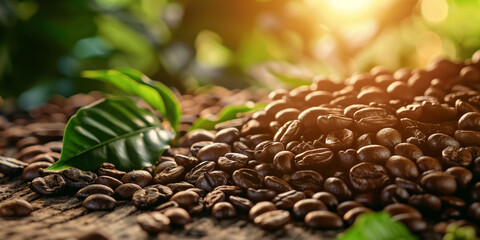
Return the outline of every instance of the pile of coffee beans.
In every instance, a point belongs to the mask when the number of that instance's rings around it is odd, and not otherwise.
[[[178,144],[165,152],[156,165],[145,169],[126,172],[117,169],[111,163],[105,163],[94,173],[70,169],[59,172],[43,170],[58,159],[61,143],[42,140],[47,134],[22,136],[23,132],[10,133],[9,128],[20,124],[7,122],[2,134],[6,146],[14,142],[18,151],[14,158],[0,157],[0,172],[6,175],[22,174],[32,191],[49,196],[74,192],[88,211],[113,210],[119,201],[129,201],[139,209],[148,211],[139,215],[137,221],[141,228],[150,233],[168,231],[171,226],[183,226],[191,221],[191,217],[207,213],[217,219],[232,218],[245,214],[255,224],[264,229],[280,229],[293,220],[303,221],[307,227],[322,229],[341,229],[352,225],[358,217],[365,213],[383,210],[402,223],[412,232],[422,234],[432,222],[437,233],[444,233],[449,223],[472,226],[478,231],[480,219],[480,50],[470,60],[456,62],[443,59],[433,62],[425,69],[401,69],[394,72],[381,67],[375,67],[370,72],[356,74],[341,82],[325,78],[316,78],[310,86],[303,86],[290,90],[275,90],[268,95],[270,101],[265,109],[216,125],[213,131],[199,129],[187,132],[188,128],[200,115],[219,111],[221,98],[207,95],[182,97],[185,114],[182,120],[182,135]],[[24,201],[13,201],[0,206],[2,216],[24,216],[33,210]],[[246,99],[259,101],[250,96]]]

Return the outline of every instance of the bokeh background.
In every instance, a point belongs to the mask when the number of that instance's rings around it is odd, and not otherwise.
[[[204,86],[217,85],[229,88],[241,88],[252,87],[271,89],[281,86],[293,87],[308,82],[314,75],[327,75],[340,80],[355,72],[367,71],[377,64],[391,69],[425,67],[430,59],[445,57],[452,59],[468,59],[480,46],[480,0],[231,0],[71,0],[67,1],[15,0],[0,0],[0,101],[15,98],[21,107],[27,110],[46,102],[51,94],[69,95],[94,90],[108,90],[101,82],[80,78],[81,71],[85,70],[127,67],[138,69],[154,79],[162,82],[182,92]]]

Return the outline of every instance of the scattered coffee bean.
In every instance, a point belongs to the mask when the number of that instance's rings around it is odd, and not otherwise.
[[[212,208],[212,216],[217,219],[231,218],[236,216],[236,211],[232,204],[228,202],[218,202],[214,204]]]
[[[0,216],[5,217],[21,217],[29,215],[33,210],[33,208],[30,203],[24,200],[20,199],[14,199],[5,202],[0,205]]]
[[[339,229],[343,227],[343,220],[335,213],[327,211],[321,210],[319,211],[313,211],[309,213],[305,216],[305,222],[309,227],[323,229]]]
[[[177,207],[173,207],[164,211],[163,214],[170,219],[171,224],[174,225],[183,226],[190,222],[191,220],[190,216],[188,212],[182,208]]]
[[[76,193],[76,197],[80,199],[84,199],[91,195],[96,194],[102,194],[106,195],[111,196],[115,193],[114,192],[110,187],[104,185],[98,184],[94,184],[83,187],[82,189],[81,189]]]
[[[109,211],[114,209],[117,203],[115,199],[107,195],[101,194],[93,194],[89,196],[83,201],[83,202],[82,206],[85,208],[89,210],[96,211],[105,211],[105,210]]]
[[[170,222],[171,222],[169,218],[161,213],[157,212],[149,212],[147,213],[143,213],[137,216],[137,222],[143,230],[149,233],[154,233],[165,232],[169,230],[170,226]]]
[[[134,183],[126,183],[119,186],[115,189],[115,194],[121,199],[132,199],[133,196],[135,192],[142,189],[140,186]]]

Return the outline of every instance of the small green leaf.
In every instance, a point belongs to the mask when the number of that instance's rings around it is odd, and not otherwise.
[[[173,128],[177,130],[180,123],[182,111],[181,110],[180,104],[172,91],[162,83],[153,81],[145,75],[137,70],[125,68],[114,70],[106,70],[84,71],[82,74],[83,77],[105,81],[111,83],[127,93],[140,97],[161,113],[170,123]]]
[[[69,120],[65,130],[62,152],[59,161],[50,166],[47,170],[60,170],[73,167],[86,171],[96,171],[102,163],[107,162],[113,163],[118,169],[127,171],[137,169],[141,169],[156,162],[161,154],[167,147],[169,143],[174,137],[174,133],[162,129],[160,121],[151,112],[138,108],[133,101],[127,98],[107,98],[92,105],[83,107]]]
[[[189,131],[200,128],[208,130],[212,130],[216,124],[230,120],[234,119],[236,118],[238,113],[244,113],[260,109],[265,107],[265,105],[259,104],[254,106],[246,105],[235,105],[224,107],[219,114],[212,119],[202,118],[197,119],[192,125],[189,130]]]
[[[268,71],[279,80],[287,85],[291,87],[298,87],[304,85],[308,85],[312,83],[312,81],[301,77],[296,76],[292,76],[279,73],[272,70]]]
[[[417,238],[409,232],[407,228],[401,223],[392,219],[388,213],[384,212],[373,213],[363,214],[360,218],[356,220],[355,224],[337,238],[339,240],[389,240],[393,239],[398,240],[412,240]]]

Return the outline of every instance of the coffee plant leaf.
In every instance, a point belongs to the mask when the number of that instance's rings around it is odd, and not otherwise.
[[[73,167],[86,171],[96,171],[103,162],[113,163],[118,169],[126,171],[143,168],[155,164],[162,152],[169,147],[169,142],[175,137],[174,133],[163,129],[159,120],[155,115],[148,111],[137,107],[131,99],[122,97],[105,98],[91,105],[80,108],[67,124],[64,135],[63,146],[60,159],[48,168],[48,170],[60,170]]]

